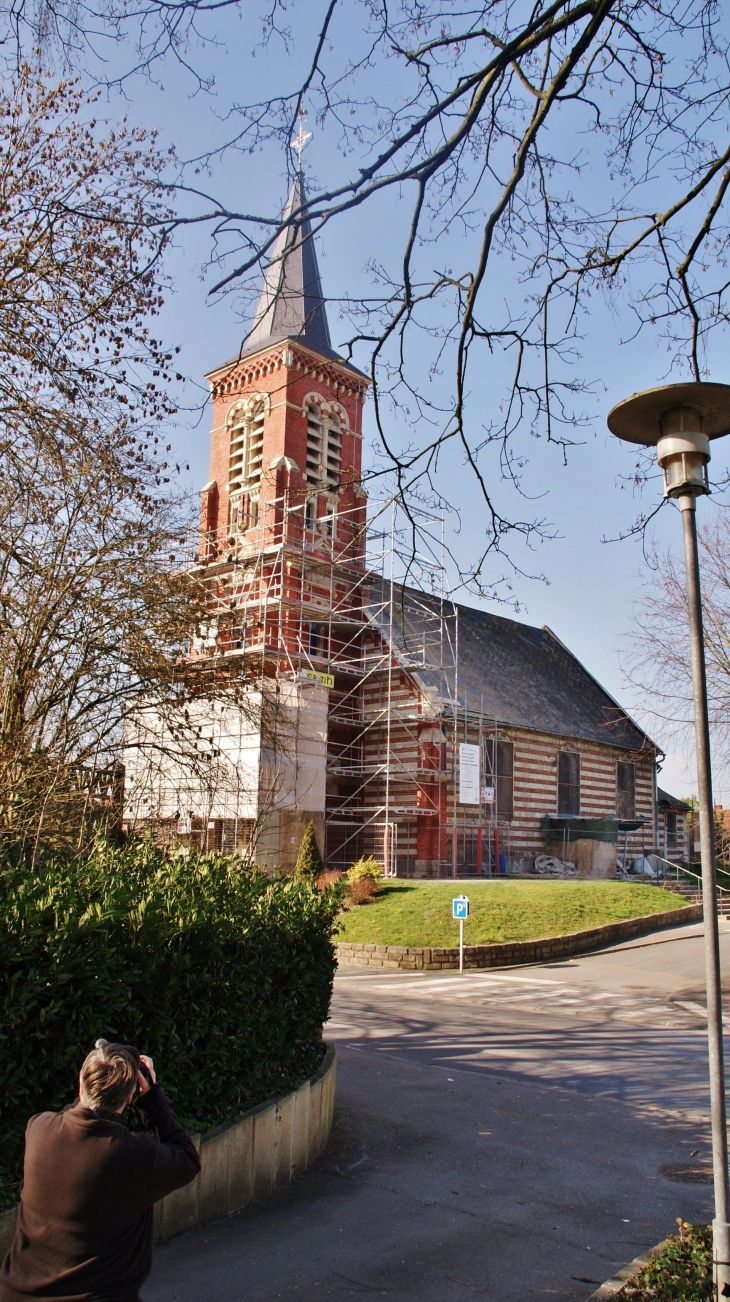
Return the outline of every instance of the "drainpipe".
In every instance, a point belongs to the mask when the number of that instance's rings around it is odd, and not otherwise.
[[[659,818],[657,788],[658,754],[657,752],[653,766],[652,795],[652,803],[653,807],[652,812],[654,828],[654,843],[657,851],[660,851],[659,824]]]

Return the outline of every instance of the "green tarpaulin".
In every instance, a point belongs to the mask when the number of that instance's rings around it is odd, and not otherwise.
[[[641,819],[630,821],[618,819],[614,817],[591,818],[576,816],[556,816],[546,815],[542,828],[543,832],[556,841],[571,842],[584,839],[612,843],[616,843],[623,834],[641,829],[646,821]]]

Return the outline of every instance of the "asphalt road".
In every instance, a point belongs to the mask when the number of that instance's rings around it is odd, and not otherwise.
[[[380,974],[350,968],[338,976],[327,1038],[339,1044],[336,1126],[326,1155],[290,1189],[259,1206],[160,1246],[144,1302],[327,1302],[380,1296],[395,1302],[458,1302],[479,1297],[501,1302],[547,1299],[583,1302],[599,1282],[674,1228],[676,1217],[710,1219],[712,1186],[702,1182],[709,1159],[702,942],[700,928],[690,926],[569,962],[463,975]],[[730,925],[723,923],[722,954],[730,972]]]

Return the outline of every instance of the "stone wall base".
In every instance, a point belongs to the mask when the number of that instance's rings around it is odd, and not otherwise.
[[[566,935],[534,940],[470,946],[464,946],[464,968],[479,969],[554,961],[610,945],[661,929],[702,920],[702,904],[636,918],[629,919]],[[459,946],[444,948],[408,947],[340,942],[336,946],[339,967],[367,967],[385,970],[429,971],[459,970]]]
[[[412,876],[416,878],[439,878],[441,865],[439,860],[422,860],[416,859],[414,862],[414,871]]]

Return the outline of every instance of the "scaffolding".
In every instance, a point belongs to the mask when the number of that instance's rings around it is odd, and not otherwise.
[[[496,767],[499,733],[496,722],[485,714],[483,698],[471,698],[459,674],[459,608],[452,600],[446,567],[443,518],[420,507],[404,511],[397,498],[370,503],[367,531],[364,493],[349,510],[333,506],[330,514],[311,521],[303,495],[284,493],[262,500],[256,523],[230,537],[226,551],[198,568],[210,590],[210,622],[196,648],[196,654],[244,660],[276,692],[280,683],[314,679],[328,688],[325,770],[325,856],[329,867],[346,868],[362,855],[374,855],[391,876],[497,874],[509,856],[509,822],[500,821]],[[480,789],[477,807],[459,804],[459,743],[479,747]],[[296,726],[294,736],[279,739],[300,764]],[[228,846],[238,835],[224,825],[217,839]]]

